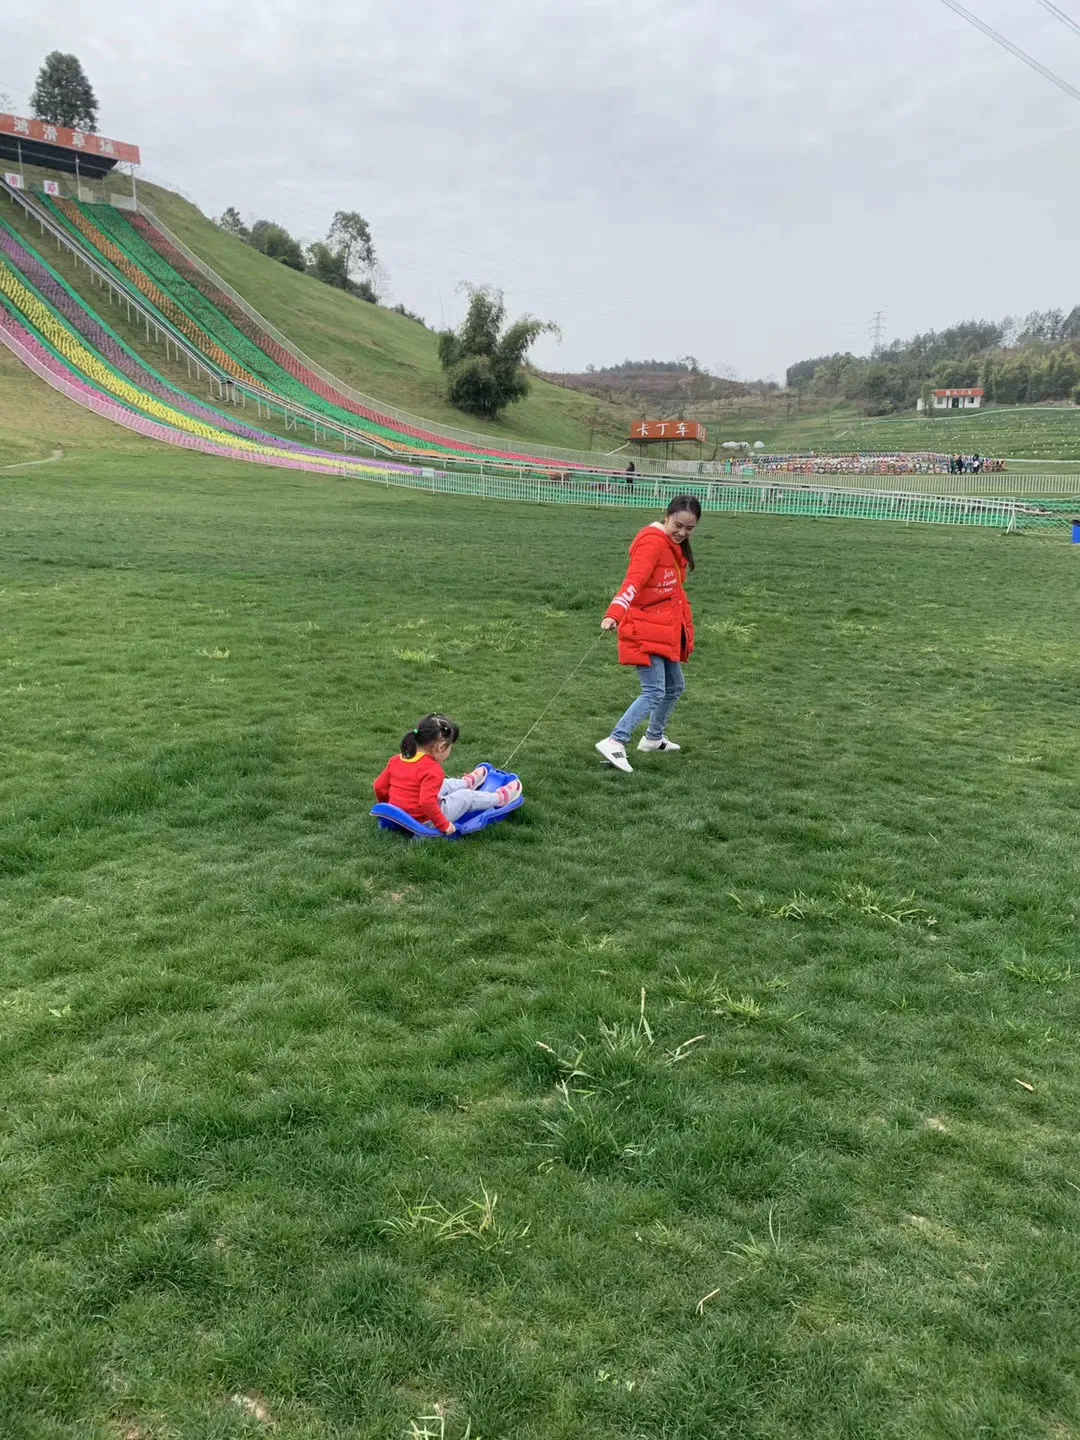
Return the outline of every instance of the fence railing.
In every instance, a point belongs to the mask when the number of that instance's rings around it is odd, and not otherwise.
[[[1061,502],[1042,504],[1017,498],[935,495],[904,491],[891,491],[745,480],[699,484],[657,478],[639,479],[632,488],[623,484],[566,477],[559,479],[426,470],[388,474],[384,483],[436,494],[482,497],[486,499],[648,510],[654,513],[678,493],[694,494],[707,512],[781,515],[983,527],[1011,531],[1036,528],[1066,529],[1070,514]]]
[[[318,453],[257,455],[246,449],[229,458],[357,479],[431,493],[510,501],[640,509],[654,514],[679,491],[696,493],[704,511],[988,527],[1008,531],[1040,527],[1064,530],[1069,524],[1068,506],[1062,501],[1037,502],[1011,498],[945,496],[821,486],[739,482],[690,486],[656,478],[639,480],[632,486],[615,481],[500,474],[456,473],[430,468],[392,467],[376,460],[365,465]],[[120,425],[154,439],[229,456],[221,440],[182,432],[116,402],[85,382],[40,362],[18,336],[0,323],[0,340],[53,388]]]
[[[989,493],[1007,496],[1080,495],[1080,474],[1015,473],[1006,471],[971,474],[926,473],[882,474],[857,473],[843,474],[800,475],[762,470],[755,474],[753,483],[808,484],[820,483],[839,488],[894,490],[900,486],[907,492],[983,496]]]

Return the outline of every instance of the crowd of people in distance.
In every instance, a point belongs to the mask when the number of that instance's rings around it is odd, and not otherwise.
[[[1005,461],[989,459],[976,454],[969,456],[957,454],[949,458],[948,473],[953,474],[971,473],[976,474],[986,471],[1000,471],[1005,469]]]
[[[820,455],[812,453],[777,455],[760,454],[736,460],[696,462],[693,467],[681,466],[683,478],[707,482],[728,480],[752,482],[759,477],[785,475],[802,477],[819,476],[894,476],[1002,472],[1008,469],[1005,460],[974,455],[949,455],[930,452],[912,453],[860,453]],[[651,481],[654,477],[640,474],[632,460],[621,475],[584,470],[552,471],[547,476],[548,483],[566,487],[585,485],[592,490],[606,492],[621,490],[633,495],[636,480]]]
[[[816,455],[812,454],[755,457],[753,463],[757,472],[803,475],[886,475],[1000,472],[1006,469],[1005,460],[975,456],[966,457],[931,453],[861,453],[845,455]]]

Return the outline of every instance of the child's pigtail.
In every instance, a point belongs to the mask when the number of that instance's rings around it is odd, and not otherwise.
[[[459,726],[443,714],[435,713],[423,717],[417,726],[403,737],[401,744],[401,753],[404,758],[411,759],[417,754],[419,748],[428,746],[439,740],[445,741],[452,745],[459,740]]]

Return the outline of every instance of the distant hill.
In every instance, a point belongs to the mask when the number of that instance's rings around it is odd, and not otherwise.
[[[786,383],[810,400],[842,400],[875,417],[913,410],[924,389],[977,386],[985,390],[988,403],[1010,405],[1073,401],[1080,404],[1080,306],[1032,313],[1023,319],[969,320],[940,331],[931,331],[889,344],[868,357],[841,352],[804,359],[787,368]]]
[[[592,396],[599,401],[624,407],[635,415],[647,414],[653,418],[669,415],[673,418],[682,418],[722,402],[775,391],[776,386],[715,376],[685,361],[664,362],[628,360],[619,365],[599,369],[590,367],[583,372],[547,372],[545,378],[554,384]]]

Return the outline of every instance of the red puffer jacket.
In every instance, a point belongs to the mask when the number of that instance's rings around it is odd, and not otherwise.
[[[687,565],[680,546],[668,536],[662,525],[654,523],[639,531],[630,548],[630,564],[622,588],[609,607],[605,615],[618,623],[620,665],[645,666],[654,655],[673,661],[686,661],[694,650],[694,628],[691,608],[684,587]]]

